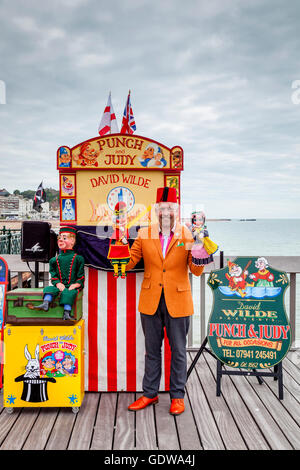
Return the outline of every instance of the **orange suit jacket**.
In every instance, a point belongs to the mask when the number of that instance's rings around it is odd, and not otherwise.
[[[164,289],[165,300],[169,314],[173,317],[178,317],[189,316],[194,313],[193,302],[189,277],[189,269],[195,276],[200,276],[204,270],[204,266],[197,266],[192,263],[191,247],[194,241],[192,235],[188,229],[177,222],[175,228],[174,234],[164,258],[162,253],[161,244],[159,237],[159,228],[158,224],[143,228],[139,230],[137,238],[131,248],[131,258],[125,270],[131,270],[143,257],[144,263],[144,278],[142,282],[138,308],[141,313],[151,315],[155,314],[158,307],[161,295],[162,289]]]

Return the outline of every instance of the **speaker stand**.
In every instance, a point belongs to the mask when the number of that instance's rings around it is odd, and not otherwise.
[[[37,261],[35,261],[35,288],[38,288],[39,286],[39,262]]]

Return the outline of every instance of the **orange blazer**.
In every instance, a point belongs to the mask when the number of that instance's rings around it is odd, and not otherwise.
[[[143,228],[139,230],[137,238],[131,248],[131,257],[126,269],[131,270],[143,257],[144,263],[144,278],[142,282],[138,308],[141,313],[151,315],[155,314],[158,307],[162,289],[164,289],[165,300],[169,314],[173,317],[191,316],[194,313],[193,302],[190,283],[188,274],[190,270],[195,276],[200,276],[204,270],[204,266],[197,266],[192,263],[191,247],[194,241],[190,232],[186,227],[182,226],[177,222],[175,228],[175,232],[167,250],[165,258],[163,257],[159,235],[159,228],[158,224]]]

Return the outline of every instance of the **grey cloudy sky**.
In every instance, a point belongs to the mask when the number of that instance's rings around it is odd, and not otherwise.
[[[16,189],[35,189],[43,178],[45,186],[58,188],[58,173],[56,169],[56,150],[61,145],[73,146],[97,135],[97,129],[110,91],[119,126],[127,95],[131,88],[132,105],[137,125],[136,134],[146,136],[170,146],[181,145],[185,153],[185,169],[182,175],[182,203],[193,205],[196,201],[205,208],[207,217],[299,217],[300,91],[291,87],[300,84],[299,37],[300,4],[298,0],[173,0],[110,0],[53,0],[49,3],[32,0],[2,0],[0,7],[0,79],[6,87],[6,104],[0,104],[0,186],[12,191]]]

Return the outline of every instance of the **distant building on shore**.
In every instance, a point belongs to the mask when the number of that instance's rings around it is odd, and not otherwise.
[[[41,205],[42,209],[40,213],[33,209],[33,199],[27,199],[20,195],[12,195],[8,193],[5,189],[0,190],[0,218],[5,219],[50,219],[59,217],[59,210],[50,210],[49,202],[46,202]]]
[[[10,195],[10,194],[7,190],[3,188],[4,189],[0,189],[0,196],[2,196],[6,197]]]
[[[0,195],[0,216],[4,218],[10,217],[11,218],[17,218],[19,214],[19,199],[17,196],[7,195],[9,196]]]

